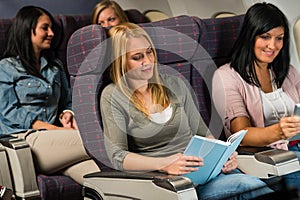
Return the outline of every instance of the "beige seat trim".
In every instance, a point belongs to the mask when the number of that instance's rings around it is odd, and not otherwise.
[[[168,19],[169,17],[168,15],[161,11],[157,10],[147,10],[149,11],[145,11],[144,14],[151,22],[159,21],[161,20]]]
[[[297,54],[300,61],[300,16],[299,16],[294,25],[293,30],[294,37],[295,41],[295,45],[297,50]]]

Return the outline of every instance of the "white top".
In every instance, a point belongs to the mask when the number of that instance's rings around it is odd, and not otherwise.
[[[268,126],[279,122],[280,118],[283,117],[289,116],[292,114],[294,107],[295,103],[293,101],[282,89],[283,88],[281,88],[269,93],[265,93],[262,91],[260,92],[262,101],[264,117],[265,126]]]
[[[171,118],[172,114],[172,108],[170,103],[169,106],[161,112],[154,113],[150,114],[150,120],[156,123],[162,124],[165,123]]]
[[[261,90],[260,90],[262,102],[263,111],[264,115],[264,120],[265,126],[268,126],[279,122],[280,118],[284,117],[289,116],[292,114],[295,104],[293,100],[280,88],[278,89],[274,79],[273,77],[273,73],[271,69],[269,69],[270,78],[272,82],[272,92],[268,93],[265,93]]]

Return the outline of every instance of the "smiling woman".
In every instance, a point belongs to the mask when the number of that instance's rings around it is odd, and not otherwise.
[[[250,7],[245,16],[241,31],[233,48],[233,53],[231,58],[231,62],[219,68],[215,73],[213,79],[213,99],[217,109],[222,118],[227,136],[242,129],[247,129],[248,131],[241,144],[245,146],[270,146],[274,148],[288,149],[293,151],[297,156],[300,162],[300,148],[299,141],[294,141],[289,143],[286,139],[290,138],[300,132],[300,117],[292,116],[295,103],[300,103],[300,76],[294,67],[290,65],[290,43],[289,23],[282,11],[272,4],[268,3],[258,3]],[[300,171],[286,176],[289,186],[297,187],[300,192]]]
[[[54,33],[51,28],[52,27],[52,23],[49,17],[45,14],[44,14],[39,17],[38,22],[35,29],[32,31],[31,36],[32,44],[35,55],[37,60],[39,59],[41,51],[45,49],[49,49],[51,45],[51,41],[54,36]],[[40,64],[38,63],[37,63],[38,65]],[[40,66],[37,67],[40,68]]]
[[[79,183],[83,185],[83,176],[87,173],[99,171],[98,166],[88,156],[84,148],[79,134],[77,125],[72,108],[71,91],[61,63],[57,58],[53,57],[53,53],[51,50],[51,42],[54,38],[55,23],[51,14],[43,8],[32,6],[25,6],[19,10],[12,24],[3,58],[0,62],[0,74],[1,78],[0,97],[1,102],[0,107],[0,134],[12,134],[19,138],[25,139],[31,148],[38,172],[45,174],[51,174],[55,172],[59,172],[69,176]]]

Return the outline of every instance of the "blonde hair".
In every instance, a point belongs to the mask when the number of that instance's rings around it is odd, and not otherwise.
[[[121,8],[119,4],[114,1],[106,0],[105,0],[95,5],[95,7],[93,9],[92,16],[91,16],[93,25],[94,24],[98,24],[98,18],[101,12],[105,9],[111,7],[115,12],[115,13],[119,18],[121,23],[126,22],[128,22],[128,19],[126,14],[122,8]]]
[[[137,96],[138,92],[137,90],[133,91],[129,88],[125,77],[127,68],[126,63],[127,43],[130,38],[140,37],[144,37],[149,43],[153,51],[154,59],[153,75],[148,84],[148,88],[151,93],[151,97],[154,104],[159,106],[161,112],[169,103],[168,97],[167,96],[166,89],[163,85],[158,72],[157,61],[157,55],[153,44],[149,36],[142,28],[135,24],[128,22],[126,22],[119,25],[112,27],[109,31],[109,35],[112,41],[113,62],[112,62],[110,74],[112,81],[116,84],[123,94],[128,97],[135,107],[149,117],[149,112],[144,105],[144,103]]]

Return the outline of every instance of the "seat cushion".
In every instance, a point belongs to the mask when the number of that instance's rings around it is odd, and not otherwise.
[[[67,176],[59,175],[52,175],[50,176],[42,175],[41,174],[37,176],[38,186],[41,193],[40,195],[42,200],[64,200],[69,199],[76,200],[83,199],[82,194],[82,186],[74,181],[74,180]]]

